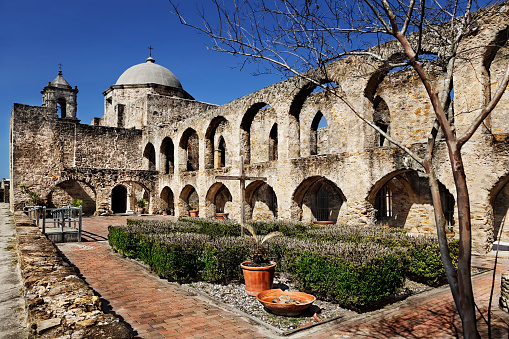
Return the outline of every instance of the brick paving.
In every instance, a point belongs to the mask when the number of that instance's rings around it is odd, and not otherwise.
[[[91,287],[101,296],[104,306],[123,318],[132,328],[138,338],[275,338],[277,334],[253,322],[248,318],[223,308],[204,297],[187,290],[174,283],[161,279],[138,264],[111,251],[106,239],[108,225],[125,224],[126,217],[114,216],[84,218],[84,236],[87,241],[80,243],[69,243],[57,245],[62,252],[77,269]],[[451,294],[447,286],[417,295],[378,311],[362,314],[355,318],[344,322],[334,321],[307,329],[289,336],[291,338],[454,338],[461,337],[461,323],[455,311]],[[509,338],[509,315],[498,309],[498,300],[500,285],[500,273],[509,269],[509,259],[499,259],[492,310],[493,338]],[[486,315],[492,276],[492,270],[474,276],[474,289],[477,303],[482,312]],[[493,266],[493,257],[473,257],[473,266],[489,268]],[[478,323],[482,338],[487,337],[487,327],[479,315]],[[151,216],[146,218],[157,219],[170,217]]]

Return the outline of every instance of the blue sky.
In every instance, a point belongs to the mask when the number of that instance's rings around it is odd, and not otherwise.
[[[41,90],[57,76],[60,62],[65,79],[73,86],[78,85],[78,118],[83,123],[90,124],[92,118],[102,116],[104,106],[102,92],[115,83],[120,75],[129,67],[145,61],[149,54],[148,45],[154,48],[152,55],[157,63],[171,70],[181,82],[185,90],[200,101],[222,104],[281,80],[276,76],[253,76],[254,68],[249,66],[242,70],[235,68],[242,60],[232,56],[207,50],[208,39],[189,28],[182,26],[171,12],[171,7],[168,0],[110,0],[104,1],[92,0],[82,1],[56,0],[46,1],[22,0],[12,1],[0,0],[0,178],[9,178],[9,121],[13,103],[19,103],[40,106],[42,102]],[[196,2],[182,0],[183,8],[190,14],[195,12]]]

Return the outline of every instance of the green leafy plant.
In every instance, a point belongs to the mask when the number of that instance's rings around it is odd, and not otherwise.
[[[35,206],[39,205],[39,204],[41,201],[41,199],[38,193],[36,192],[30,192],[29,197],[31,203]]]
[[[72,200],[71,206],[76,207],[84,206],[83,205],[83,201],[80,199],[76,199],[76,198]]]
[[[145,208],[146,204],[147,206],[147,202],[146,200],[142,198],[143,199],[138,200],[137,202],[137,206],[140,208]]]
[[[277,231],[272,232],[263,236],[257,235],[255,231],[253,225],[248,224],[244,227],[249,231],[250,235],[244,235],[244,237],[253,243],[252,260],[254,264],[259,265],[263,264],[270,263],[265,257],[266,252],[265,250],[264,243],[268,240],[275,237],[284,235],[281,232]]]

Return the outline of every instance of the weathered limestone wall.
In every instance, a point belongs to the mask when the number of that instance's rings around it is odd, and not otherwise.
[[[54,244],[46,238],[27,216],[19,212],[15,216],[17,232],[17,246],[23,280],[25,289],[24,294],[30,330],[32,338],[55,338],[59,337],[86,338],[102,338],[121,339],[133,337],[127,325],[114,315],[105,313],[101,309],[101,302],[99,297],[95,295],[93,290],[80,278],[72,267],[60,257]]]
[[[241,200],[238,181],[216,181],[216,175],[239,175],[239,155],[244,155],[246,176],[267,177],[266,185],[259,181],[248,181],[246,185],[246,207],[249,218],[276,218],[309,221],[321,218],[340,223],[381,223],[415,232],[435,233],[433,212],[423,168],[393,144],[386,142],[351,110],[375,123],[381,123],[395,141],[411,149],[422,157],[434,116],[427,93],[414,71],[407,69],[388,73],[381,64],[361,56],[352,56],[330,64],[328,78],[314,70],[308,74],[323,83],[332,83],[332,89],[327,92],[313,92],[316,86],[302,79],[292,78],[267,87],[221,106],[216,106],[196,101],[184,91],[151,85],[113,86],[105,92],[105,116],[95,121],[100,127],[60,122],[52,110],[18,105],[13,112],[13,144],[12,187],[23,181],[46,196],[57,186],[65,191],[65,180],[81,181],[87,185],[71,183],[71,194],[58,193],[61,201],[77,195],[80,188],[104,210],[111,209],[114,198],[112,190],[119,185],[127,188],[127,211],[143,196],[150,200],[149,212],[157,212],[168,207],[178,215],[188,215],[188,209],[199,209],[201,216],[211,217],[218,211],[229,212],[231,218],[238,219]],[[489,119],[463,148],[464,161],[471,198],[474,249],[481,253],[495,239],[509,209],[509,192],[506,185],[509,181],[509,121],[506,117],[509,93],[505,93]],[[458,59],[454,85],[453,111],[458,135],[464,132],[494,90],[507,64],[507,46],[498,50],[497,43],[505,41],[509,27],[509,7],[505,6],[479,25],[479,30],[467,37],[459,50],[471,59]],[[444,195],[456,195],[445,144],[439,137],[436,147],[435,167]],[[437,69],[428,66],[427,71],[436,90],[440,91],[443,74]],[[380,193],[385,186],[391,189],[391,213],[381,214],[385,207]],[[382,48],[387,57],[400,52],[396,43],[386,43]],[[18,209],[25,198],[20,189],[14,189]],[[328,127],[316,131],[317,120],[323,114]],[[33,168],[32,148],[40,155],[40,166]],[[452,206],[453,228],[457,232],[457,207]],[[504,232],[499,240],[509,240],[509,233]],[[172,145],[169,156],[164,145]],[[277,125],[277,135],[270,135]]]

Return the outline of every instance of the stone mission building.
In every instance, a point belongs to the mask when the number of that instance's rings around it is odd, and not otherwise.
[[[150,58],[128,69],[104,93],[104,116],[93,119],[90,125],[81,123],[77,111],[77,87],[71,88],[61,73],[42,90],[42,107],[14,104],[11,115],[10,160],[11,182],[10,201],[12,209],[21,209],[29,200],[29,192],[36,192],[47,206],[60,206],[81,198],[86,214],[133,213],[140,198],[148,201],[148,213],[161,213],[164,209],[177,216],[188,216],[190,210],[199,210],[200,217],[214,217],[217,212],[228,212],[231,219],[239,219],[241,198],[238,181],[215,180],[215,175],[239,175],[239,155],[244,155],[246,175],[268,178],[246,182],[246,219],[326,220],[339,224],[379,224],[402,228],[414,233],[434,233],[435,229],[430,195],[423,169],[408,156],[385,140],[354,115],[338,97],[296,77],[285,80],[220,106],[200,102],[187,92],[173,73]],[[323,83],[331,84],[333,92],[341,88],[348,101],[360,112],[397,140],[422,155],[435,117],[424,88],[412,69],[390,72],[368,59],[357,56],[343,59],[328,65],[329,78],[320,78],[320,72],[310,72]],[[485,251],[493,240],[509,240],[509,226],[498,236],[509,208],[509,118],[509,91],[483,126],[463,149],[471,196],[474,246],[478,252]],[[459,60],[455,76],[454,117],[459,133],[475,115],[490,88],[494,91],[507,63],[508,8],[501,6],[479,26],[478,31],[465,39],[461,49],[476,51],[469,60]],[[457,225],[454,184],[443,142],[439,142],[437,167],[447,219],[452,229]],[[440,87],[443,72],[430,66],[428,71]],[[400,52],[390,43],[380,47],[388,57]]]

